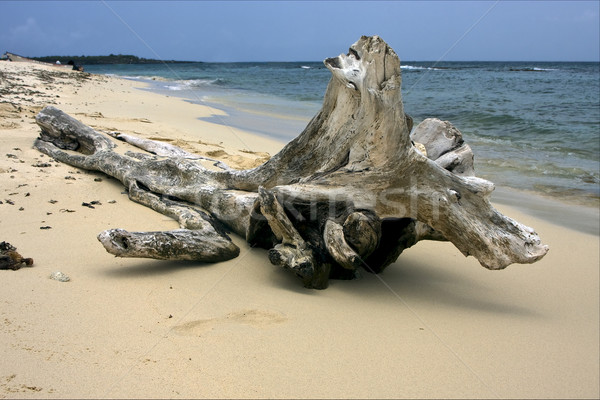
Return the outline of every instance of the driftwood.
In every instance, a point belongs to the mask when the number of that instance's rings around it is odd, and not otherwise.
[[[412,119],[404,113],[401,98],[400,62],[396,54],[382,39],[376,37],[363,37],[351,46],[349,53],[324,60],[333,75],[328,85],[322,108],[301,134],[263,165],[249,170],[233,170],[220,162],[221,170],[208,170],[196,158],[162,143],[122,136],[122,139],[162,157],[129,153],[121,155],[113,151],[115,142],[55,108],[47,107],[36,116],[42,133],[34,145],[41,151],[60,161],[85,169],[100,171],[118,179],[128,188],[131,199],[178,220],[182,229],[170,232],[146,232],[130,233],[119,229],[102,232],[98,238],[110,253],[120,256],[194,260],[212,262],[233,258],[240,252],[227,235],[226,229],[244,237],[252,246],[267,247],[270,261],[292,271],[301,278],[306,287],[325,288],[330,278],[353,278],[358,268],[377,273],[395,261],[403,250],[424,239],[450,241],[466,256],[474,256],[487,269],[501,269],[512,263],[532,263],[542,258],[548,250],[533,230],[501,214],[492,207],[488,199],[494,187],[492,183],[474,176],[472,151],[463,141],[461,133],[449,123],[434,119],[425,120],[412,131]]]

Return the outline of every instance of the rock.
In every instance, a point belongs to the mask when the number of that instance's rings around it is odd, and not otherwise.
[[[33,258],[24,258],[16,251],[17,249],[8,242],[2,241],[4,242],[0,242],[0,269],[8,269],[17,270],[24,266],[29,266],[33,265]]]
[[[50,280],[51,279],[61,282],[68,282],[70,281],[70,277],[63,273],[59,271],[55,271],[57,272],[53,272],[50,276]]]

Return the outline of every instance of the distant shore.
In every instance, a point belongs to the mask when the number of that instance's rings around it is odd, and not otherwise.
[[[536,230],[551,250],[543,260],[531,265],[512,265],[502,271],[488,271],[448,243],[424,241],[409,249],[380,276],[364,272],[356,281],[333,281],[326,291],[305,290],[292,275],[270,264],[265,250],[251,248],[242,237],[231,237],[241,250],[239,258],[216,264],[114,258],[95,239],[100,230],[119,227],[134,231],[168,230],[179,228],[173,220],[129,200],[120,183],[102,174],[81,170],[49,159],[31,146],[40,131],[33,118],[45,105],[53,105],[99,131],[115,131],[172,143],[198,154],[220,159],[239,169],[258,165],[281,148],[284,143],[216,122],[226,111],[153,92],[142,82],[24,63],[0,62],[0,242],[7,241],[35,263],[18,271],[0,270],[4,290],[0,291],[0,398],[517,398],[599,398],[600,319],[599,236],[555,224],[563,217],[521,212],[524,202],[537,206],[536,199],[522,194],[513,198],[514,207],[495,202],[499,211]],[[69,283],[48,278],[57,270],[70,277]],[[119,141],[117,151],[140,151]],[[96,200],[94,208],[81,205]]]
[[[163,60],[143,58],[134,55],[110,54],[111,55],[87,56],[55,56],[29,57],[33,60],[52,63],[59,61],[63,64],[73,61],[78,65],[100,65],[123,64],[165,64],[188,63],[200,63],[200,61]]]

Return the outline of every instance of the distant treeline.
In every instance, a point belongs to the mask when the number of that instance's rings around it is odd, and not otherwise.
[[[54,63],[59,60],[61,64],[66,64],[70,61],[77,65],[113,64],[147,64],[170,63],[185,63],[190,61],[161,60],[141,58],[133,55],[111,54],[110,55],[98,56],[55,56],[31,57],[31,59],[50,63]]]

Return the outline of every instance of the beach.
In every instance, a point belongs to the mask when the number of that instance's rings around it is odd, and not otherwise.
[[[599,398],[599,236],[574,226],[568,227],[552,212],[544,219],[517,205],[536,201],[528,196],[511,206],[496,204],[501,212],[535,229],[550,250],[544,259],[532,265],[512,265],[501,271],[486,271],[473,257],[465,258],[451,243],[421,242],[406,252],[380,276],[363,273],[360,280],[332,281],[328,290],[306,290],[293,275],[269,263],[266,250],[250,248],[241,237],[232,236],[241,251],[237,259],[214,264],[116,258],[104,250],[95,236],[103,230],[118,227],[137,232],[177,229],[177,222],[129,200],[121,183],[100,173],[88,172],[51,160],[31,146],[40,132],[33,117],[43,106],[52,105],[100,131],[113,131],[166,141],[204,156],[220,159],[237,168],[255,167],[286,143],[217,123],[222,110],[145,90],[147,83],[101,75],[82,74],[35,64],[0,62],[0,241],[10,242],[22,256],[34,258],[33,266],[1,271],[3,286],[0,297],[0,398]],[[71,277],[69,282],[59,282],[48,277],[58,270]],[[573,204],[573,209],[597,219],[597,211]],[[119,143],[120,152],[129,145]]]

